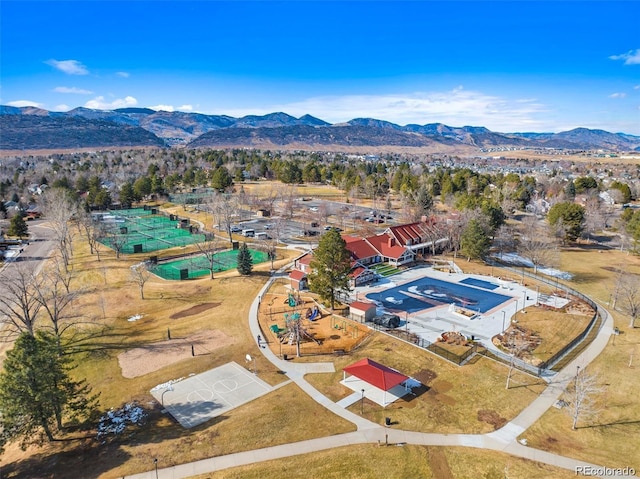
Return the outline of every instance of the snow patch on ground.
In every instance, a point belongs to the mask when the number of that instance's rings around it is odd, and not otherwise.
[[[128,425],[141,425],[147,416],[143,408],[134,403],[126,403],[121,409],[112,409],[103,415],[100,419],[97,430],[97,435],[98,439],[102,439],[110,435],[118,435],[124,432]]]
[[[498,256],[494,256],[499,260],[515,266],[522,266],[531,268],[535,268],[532,261],[515,253],[504,253]],[[537,271],[548,276],[566,280],[571,280],[574,276],[570,273],[553,268],[538,267]]]

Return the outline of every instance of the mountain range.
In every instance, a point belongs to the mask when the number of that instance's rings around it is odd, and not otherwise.
[[[640,151],[640,136],[582,128],[558,133],[501,133],[475,126],[453,127],[438,123],[422,125],[412,124],[401,126],[387,121],[369,118],[357,118],[344,123],[332,124],[307,114],[299,118],[280,112],[261,116],[250,115],[239,118],[223,115],[208,115],[196,113],[157,111],[146,108],[125,108],[113,110],[95,110],[81,107],[65,112],[53,112],[33,107],[0,106],[0,150],[73,149],[85,147],[146,146],[233,147],[327,149],[339,147],[372,148],[392,147],[397,148],[426,148],[442,152],[476,153],[481,150],[507,148],[544,148],[586,150],[602,149],[609,151]]]

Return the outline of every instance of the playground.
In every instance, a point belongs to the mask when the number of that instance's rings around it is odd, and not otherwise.
[[[209,275],[211,264],[205,255],[194,255],[187,258],[159,263],[151,269],[152,272],[164,279],[171,280],[181,280],[197,278]],[[238,250],[226,250],[214,254],[213,260],[214,264],[214,273],[217,273],[237,268]],[[249,249],[254,265],[265,262],[269,260],[267,252]]]
[[[188,219],[178,219],[174,214],[169,217],[159,214],[156,208],[146,207],[104,212],[93,214],[94,218],[102,228],[103,234],[99,241],[103,244],[113,249],[120,248],[120,252],[125,254],[146,253],[180,246],[184,246],[203,241],[206,237],[202,234],[193,234],[194,228]]]
[[[297,293],[280,294],[268,293],[262,297],[259,312],[259,320],[261,328],[264,333],[264,340],[274,353],[283,357],[291,358],[309,355],[347,353],[363,341],[372,332],[364,325],[323,310],[313,298],[301,296]]]

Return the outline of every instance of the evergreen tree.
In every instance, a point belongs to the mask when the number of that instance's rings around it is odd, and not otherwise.
[[[461,251],[467,256],[468,260],[473,259],[481,259],[485,257],[489,250],[491,242],[487,233],[478,219],[471,219],[462,234],[460,241]]]
[[[7,234],[10,236],[15,236],[19,238],[27,237],[29,235],[28,231],[28,227],[21,214],[17,213],[11,220]]]
[[[564,231],[564,239],[567,241],[575,241],[581,235],[584,228],[585,218],[585,208],[578,204],[570,202],[563,202],[554,204],[550,209],[547,218],[550,225],[557,227],[562,227]]]
[[[309,277],[310,290],[318,294],[324,301],[330,301],[332,310],[335,305],[335,297],[337,292],[342,291],[349,291],[349,273],[351,269],[351,257],[344,240],[336,230],[330,230],[321,237],[318,246],[313,253],[313,258],[310,265],[312,271]]]
[[[233,180],[229,172],[226,167],[222,166],[214,171],[211,178],[211,186],[215,189],[221,191],[225,190],[233,184]]]
[[[2,432],[0,439],[0,449],[6,442],[21,438],[23,447],[31,443],[40,443],[45,439],[53,442],[55,430],[60,431],[63,426],[63,418],[74,420],[86,415],[97,405],[96,396],[88,396],[90,390],[86,384],[73,381],[68,374],[72,368],[69,357],[61,354],[54,337],[49,334],[39,332],[34,336],[25,333],[18,337],[12,350],[8,352],[0,376],[0,428]]]
[[[134,192],[132,184],[129,182],[125,182],[122,186],[119,193],[119,199],[122,206],[129,208],[132,204],[137,198]]]
[[[242,275],[250,275],[252,271],[253,265],[253,260],[250,252],[245,242],[243,242],[239,250],[237,260],[237,268],[238,272]]]

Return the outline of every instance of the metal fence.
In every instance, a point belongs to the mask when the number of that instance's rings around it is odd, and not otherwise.
[[[433,343],[423,338],[416,336],[410,340],[402,337],[405,333],[405,331],[401,329],[391,329],[372,323],[366,323],[370,328],[388,335],[402,341],[424,349],[433,353],[457,365],[461,365],[470,357],[477,352],[478,348],[475,342],[468,350],[461,354],[455,353],[435,343]]]
[[[589,335],[595,327],[601,327],[604,323],[603,319],[607,313],[588,297],[581,293],[561,283],[557,280],[553,280],[516,268],[508,267],[496,261],[493,265],[522,276],[527,277],[561,290],[584,301],[596,311],[586,327],[578,336],[547,360],[539,364],[535,365],[497,350],[489,350],[485,348],[478,348],[476,344],[470,349],[461,355],[459,355],[425,339],[417,337],[412,341],[402,338],[400,334],[393,334],[396,330],[390,330],[369,322],[371,328],[427,350],[457,365],[461,365],[470,357],[475,354],[479,354],[506,364],[524,372],[540,377],[545,375],[564,358],[577,348]]]
[[[553,280],[524,270],[503,265],[497,260],[494,265],[509,271],[535,280],[563,291],[582,300],[594,309],[595,313],[583,331],[574,339],[546,361],[538,365],[534,374],[541,376],[546,371],[551,369],[583,342],[592,331],[597,324],[599,329],[605,322],[600,320],[605,318],[606,312],[587,296],[561,283],[557,279]],[[509,363],[512,357],[501,353]],[[521,369],[522,364],[518,364],[518,369]],[[506,360],[504,358],[500,358],[501,362]],[[534,367],[530,364],[529,367]]]

